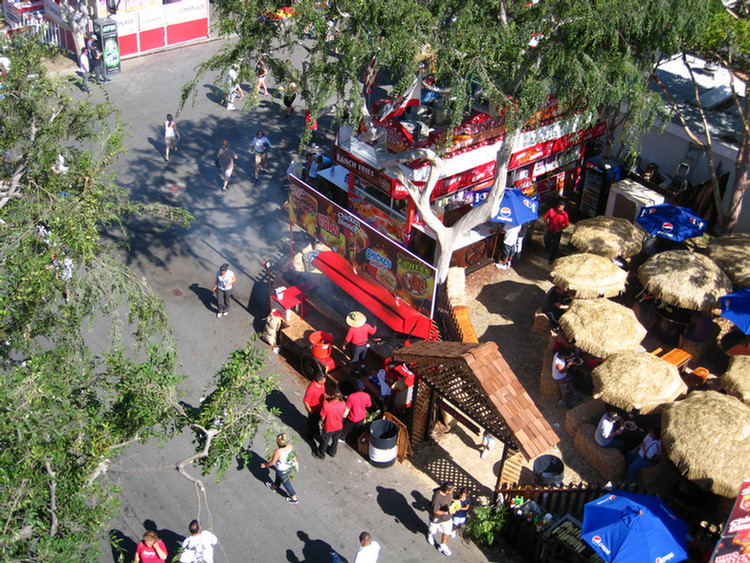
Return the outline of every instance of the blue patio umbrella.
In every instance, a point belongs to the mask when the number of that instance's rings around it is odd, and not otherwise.
[[[585,505],[582,532],[581,536],[604,561],[611,563],[678,563],[686,559],[687,525],[656,497],[614,490],[600,498]]]
[[[526,196],[517,188],[510,188],[505,191],[497,211],[490,220],[513,225],[520,225],[538,219],[538,202],[533,199]],[[479,190],[474,193],[473,206],[475,207],[485,200],[490,190]]]
[[[721,297],[720,296],[721,306],[721,316],[729,320],[739,328],[745,335],[750,335],[750,289],[741,289]]]
[[[660,205],[649,206],[642,208],[636,220],[649,234],[679,242],[694,237],[702,235],[706,227],[706,221],[687,208],[665,203]]]

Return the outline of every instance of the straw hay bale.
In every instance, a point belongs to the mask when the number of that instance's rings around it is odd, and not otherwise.
[[[650,257],[638,270],[637,277],[648,291],[669,304],[693,310],[708,310],[719,306],[719,297],[732,292],[732,284],[716,263],[706,256],[686,250],[669,250]]]
[[[615,258],[619,256],[626,258],[636,255],[642,249],[642,243],[645,233],[641,227],[635,225],[626,219],[606,216],[599,216],[577,222],[570,243],[583,252],[588,252],[608,258]]]
[[[687,387],[682,380],[676,367],[668,362],[647,352],[628,352],[614,354],[593,370],[592,375],[595,392],[594,396],[601,399],[605,402],[628,412],[637,409],[643,414],[659,412],[664,405],[687,393]]]
[[[594,399],[582,403],[567,411],[565,422],[565,428],[571,436],[575,437],[581,425],[586,424],[592,424],[597,427],[599,421],[606,411],[606,406],[604,402],[598,399]]]
[[[679,472],[694,483],[721,496],[733,497],[737,495],[750,465],[750,408],[735,397],[714,391],[693,391],[686,399],[667,405],[662,415],[662,440],[666,453]]]
[[[627,273],[616,265],[609,259],[593,254],[584,253],[561,257],[554,262],[550,275],[557,286],[564,290],[574,290],[576,298],[589,299],[601,296],[606,297],[615,296],[624,291],[627,277]]]
[[[574,440],[574,444],[576,448],[581,454],[606,480],[615,483],[620,482],[623,476],[625,468],[625,459],[623,454],[618,450],[614,448],[603,448],[596,443],[594,437],[596,427],[591,424],[583,424],[579,428]]]
[[[750,405],[750,356],[738,356],[731,357],[729,367],[723,377],[721,377],[721,388],[731,395],[736,397],[746,404]]]
[[[465,269],[460,267],[451,267],[448,271],[446,282],[446,290],[449,303],[452,307],[461,305],[465,305]]]
[[[533,332],[537,333],[544,336],[549,336],[551,329],[551,323],[548,317],[543,313],[542,313],[541,309],[537,309],[534,314]]]
[[[721,269],[726,273],[733,283],[743,288],[750,288],[750,234],[742,234],[737,233],[719,236],[710,243],[705,251],[711,259],[718,264]]]
[[[605,358],[614,353],[636,350],[646,334],[646,330],[637,320],[632,310],[603,298],[596,299],[574,299],[569,310],[562,315],[560,322],[561,327],[569,341],[575,339],[575,345],[587,352],[599,358]]]

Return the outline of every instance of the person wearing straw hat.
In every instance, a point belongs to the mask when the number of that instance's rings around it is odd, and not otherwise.
[[[344,342],[344,346],[351,344],[350,349],[350,365],[355,365],[354,375],[358,376],[362,375],[366,375],[365,360],[366,353],[369,346],[368,342],[369,336],[375,334],[377,328],[367,323],[367,319],[365,315],[358,311],[351,311],[346,318],[346,323],[350,327],[346,335]]]

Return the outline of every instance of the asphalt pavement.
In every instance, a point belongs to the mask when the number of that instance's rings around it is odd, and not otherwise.
[[[182,138],[177,152],[164,161],[163,122],[167,113],[176,113],[181,87],[194,76],[194,67],[222,47],[219,40],[123,61],[122,72],[103,87],[92,86],[94,100],[110,99],[127,128],[129,150],[114,167],[118,182],[129,189],[132,199],[173,203],[187,208],[196,218],[190,229],[165,228],[146,218],[133,222],[122,257],[164,299],[179,348],[182,370],[188,378],[187,404],[196,404],[214,375],[232,351],[244,347],[255,332],[262,308],[267,307],[267,290],[262,277],[262,261],[289,252],[289,224],[280,208],[285,196],[279,187],[289,161],[288,151],[296,148],[304,126],[304,108],[300,99],[292,116],[285,119],[279,96],[264,98],[259,108],[250,112],[228,111],[218,104],[223,94],[207,80],[199,82],[194,106],[189,103],[176,119]],[[331,548],[353,562],[360,532],[367,529],[382,546],[380,562],[418,563],[446,558],[425,542],[427,502],[436,483],[406,464],[376,469],[350,447],[341,447],[335,459],[316,460],[302,437],[297,437],[300,469],[294,481],[301,503],[292,506],[262,484],[269,472],[259,467],[266,450],[263,430],[249,447],[254,455],[247,467],[237,462],[218,483],[213,475],[205,478],[206,497],[199,495],[193,485],[174,470],[174,464],[194,451],[188,435],[178,436],[160,447],[155,443],[133,446],[107,475],[121,487],[121,510],[108,529],[130,559],[146,525],[155,528],[167,543],[171,556],[194,517],[219,537],[215,562],[328,562]],[[304,429],[302,397],[306,383],[277,356],[269,352],[267,371],[280,374],[281,392],[273,394],[268,403],[281,409],[281,422],[298,432]],[[229,316],[218,319],[211,291],[217,268],[226,261],[238,277]],[[253,161],[248,142],[259,128],[263,128],[273,145],[269,160],[269,173],[253,183]],[[220,193],[222,182],[213,160],[222,140],[227,138],[239,156],[227,193]],[[474,545],[457,538],[450,541],[454,560],[470,562],[488,560]],[[320,119],[321,145],[330,150],[333,137],[329,119]],[[103,537],[101,563],[119,560]]]

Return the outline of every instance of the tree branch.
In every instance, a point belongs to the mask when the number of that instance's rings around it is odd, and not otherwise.
[[[50,533],[49,531],[50,537],[54,537],[58,530],[58,520],[56,514],[56,474],[52,469],[49,460],[44,460],[45,468],[50,478],[49,484],[50,494],[50,504],[48,509],[47,509],[51,516]]]
[[[204,446],[202,450],[187,458],[177,463],[175,468],[180,474],[200,488],[201,491],[205,493],[205,487],[200,479],[193,477],[185,471],[185,466],[192,464],[195,460],[204,458],[208,456],[208,452],[211,446],[213,439],[220,431],[216,429],[206,429],[195,423],[191,423],[191,426],[201,431],[206,438]]]

